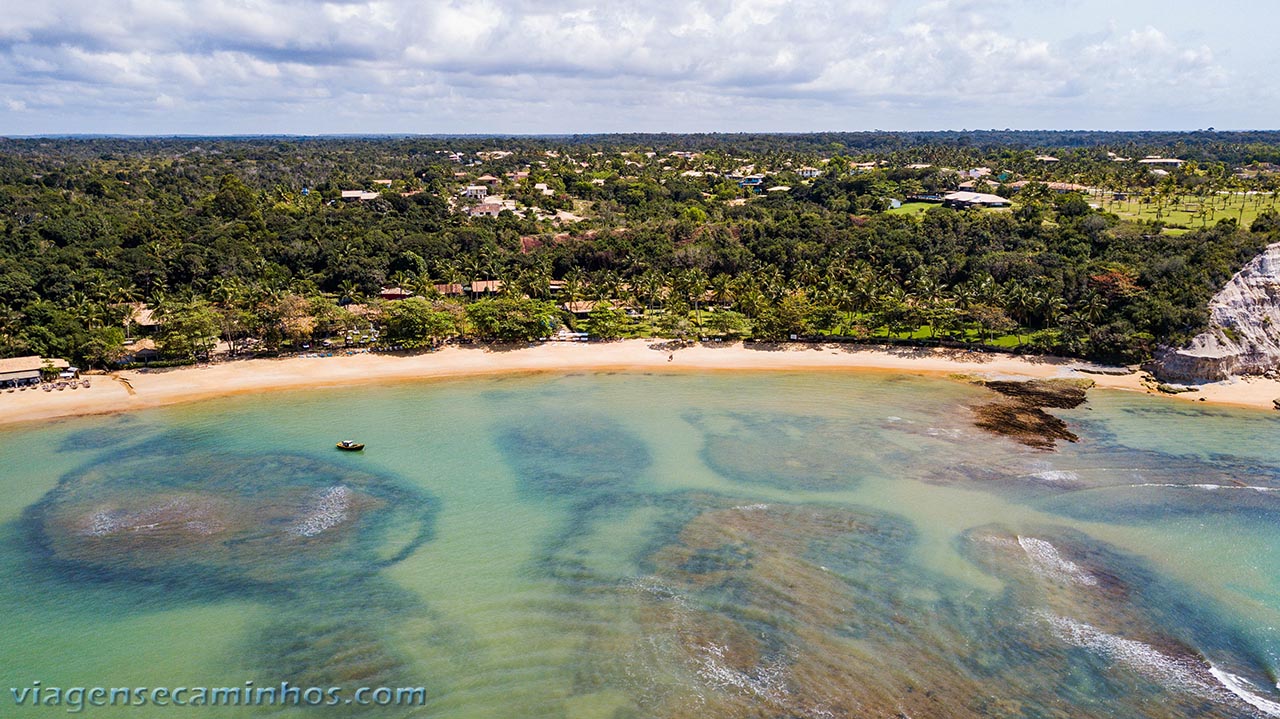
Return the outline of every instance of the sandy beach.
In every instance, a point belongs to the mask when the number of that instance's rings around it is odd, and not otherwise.
[[[378,382],[505,373],[605,370],[671,371],[795,370],[816,371],[879,371],[924,375],[965,375],[1017,378],[1082,377],[1093,379],[1099,388],[1154,393],[1142,374],[1099,374],[1081,370],[1100,368],[1078,360],[931,349],[895,349],[832,345],[745,346],[739,343],[699,345],[672,350],[654,339],[591,344],[556,342],[521,348],[452,346],[433,352],[413,355],[373,354],[312,358],[255,359],[160,371],[130,371],[92,376],[92,387],[73,390],[0,393],[0,424],[133,410],[228,395],[290,389],[349,386]],[[1258,379],[1202,384],[1199,391],[1175,395],[1175,399],[1271,410],[1280,392],[1280,381]]]

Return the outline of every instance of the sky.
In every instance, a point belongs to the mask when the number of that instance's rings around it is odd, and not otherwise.
[[[705,132],[972,129],[1278,129],[1280,123],[1280,73],[1275,72],[1274,28],[1280,27],[1280,4],[1267,0],[703,0],[465,0],[199,0],[15,0],[0,11],[0,135],[63,134],[271,134]]]

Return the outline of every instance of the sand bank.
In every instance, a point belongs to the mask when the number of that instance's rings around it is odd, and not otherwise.
[[[346,386],[385,381],[506,373],[599,370],[692,371],[771,370],[840,371],[872,370],[925,375],[967,374],[987,377],[1034,378],[1077,376],[1093,378],[1099,387],[1149,392],[1140,375],[1081,374],[1081,370],[1095,366],[1075,360],[931,349],[893,349],[830,345],[800,345],[764,348],[733,343],[691,346],[672,351],[652,340],[628,340],[609,343],[548,343],[524,348],[450,347],[434,352],[413,355],[367,354],[321,358],[255,359],[164,371],[123,371],[111,376],[93,376],[92,388],[49,392],[31,391],[0,394],[0,424],[146,408],[219,396],[287,389]],[[1258,379],[1202,385],[1199,392],[1177,395],[1182,400],[1272,409],[1272,400],[1280,396],[1280,382]]]

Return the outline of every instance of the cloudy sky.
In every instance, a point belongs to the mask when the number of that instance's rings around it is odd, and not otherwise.
[[[830,0],[361,0],[14,0],[0,14],[0,134],[93,133],[537,133],[655,131],[772,131],[999,128],[1118,129],[1277,128],[1280,111],[1274,32],[1280,25],[1280,5],[1268,0]]]

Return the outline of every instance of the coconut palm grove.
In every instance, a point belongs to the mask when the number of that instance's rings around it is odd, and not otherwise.
[[[630,337],[784,339],[955,345],[1126,362],[1143,361],[1161,344],[1181,342],[1205,326],[1207,301],[1243,264],[1280,236],[1280,132],[982,132],[435,137],[36,138],[0,140],[0,357],[35,355],[66,358],[84,367],[116,368],[139,362],[184,364],[219,356],[270,356],[324,343],[414,350],[453,340],[535,341],[568,330],[596,339]]]

